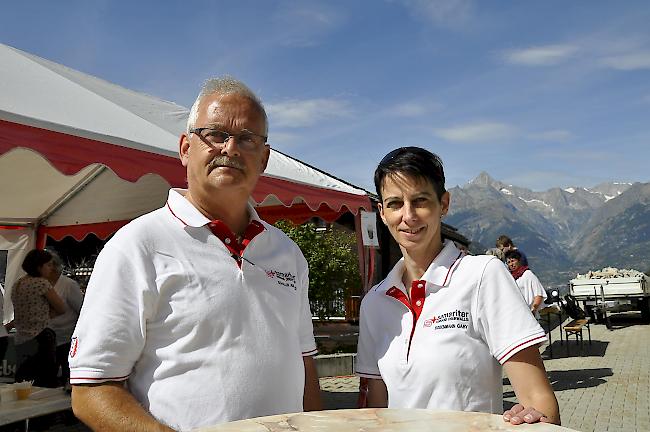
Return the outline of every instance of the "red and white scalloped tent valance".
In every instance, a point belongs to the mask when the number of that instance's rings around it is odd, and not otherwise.
[[[178,137],[185,126],[188,110],[184,107],[118,86],[5,45],[0,44],[0,246],[9,251],[5,282],[10,284],[18,269],[21,258],[35,243],[42,244],[48,235],[58,239],[71,235],[80,240],[90,232],[105,238],[130,220],[164,204],[169,187],[185,187],[185,172],[177,157]],[[252,196],[261,216],[272,222],[280,218],[301,222],[316,215],[331,221],[348,211],[358,214],[360,208],[371,209],[368,193],[273,149],[268,166]]]
[[[38,226],[42,232],[58,238],[69,234],[78,238],[91,231],[104,236],[114,231],[115,227],[155,207],[165,196],[169,186],[182,187],[186,184],[184,170],[177,158],[178,136],[185,126],[188,110],[173,103],[132,91],[10,47],[0,44],[0,197],[2,204],[0,226]],[[301,222],[315,215],[331,221],[347,211],[356,214],[360,208],[371,209],[367,193],[273,149],[267,169],[252,196],[262,215],[274,220],[281,216]]]

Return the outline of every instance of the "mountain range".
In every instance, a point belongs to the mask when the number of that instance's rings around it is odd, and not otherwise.
[[[472,242],[469,249],[474,253],[484,253],[487,249],[495,246],[496,237],[503,234],[508,235],[528,257],[530,266],[545,286],[566,285],[576,274],[606,267],[631,268],[645,272],[650,270],[650,183],[603,183],[591,188],[580,187],[554,188],[540,192],[503,183],[483,172],[464,186],[451,188],[451,205],[445,222],[455,227]]]

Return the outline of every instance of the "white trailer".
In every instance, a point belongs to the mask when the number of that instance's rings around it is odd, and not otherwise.
[[[650,321],[650,282],[647,276],[643,274],[639,274],[633,277],[589,278],[577,278],[570,281],[570,294],[582,301],[591,318],[598,322],[602,321],[607,311],[618,312],[622,311],[637,310],[641,311],[644,320]]]

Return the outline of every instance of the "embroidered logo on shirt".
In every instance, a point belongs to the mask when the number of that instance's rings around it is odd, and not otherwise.
[[[267,270],[266,273],[269,278],[275,279],[278,284],[284,286],[291,288],[295,291],[297,290],[296,283],[296,276],[289,272],[282,272],[275,270]]]
[[[458,328],[461,329],[467,329],[470,315],[468,311],[454,310],[425,320],[423,324],[424,327],[433,327],[434,330]]]
[[[437,318],[437,317],[434,316],[433,318],[425,320],[424,323],[424,327],[430,327],[436,322]]]
[[[71,344],[70,348],[69,355],[71,358],[75,357],[78,347],[78,339],[77,337],[73,337],[71,340]]]

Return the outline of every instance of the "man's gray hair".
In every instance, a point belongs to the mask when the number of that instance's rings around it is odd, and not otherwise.
[[[253,101],[258,107],[264,118],[264,134],[268,135],[268,118],[262,102],[252,90],[242,82],[229,76],[214,78],[207,79],[202,87],[200,92],[191,108],[187,123],[186,133],[190,135],[190,130],[194,128],[198,114],[199,105],[204,97],[213,94],[235,94],[243,96]]]

